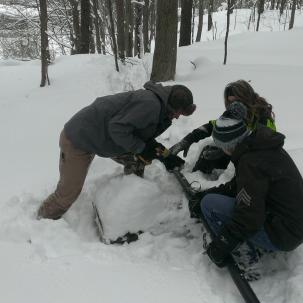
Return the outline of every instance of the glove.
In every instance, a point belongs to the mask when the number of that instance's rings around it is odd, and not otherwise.
[[[220,268],[225,267],[230,261],[230,254],[233,250],[240,242],[229,234],[225,229],[221,234],[212,241],[207,248],[206,253],[213,263],[219,267]]]
[[[177,167],[178,168],[182,167],[184,165],[185,161],[177,155],[169,154],[168,156],[159,158],[160,161],[165,165],[166,169],[166,170],[170,171]]]
[[[224,267],[228,264],[229,256],[229,252],[215,242],[214,241],[210,243],[206,251],[206,253],[213,263],[219,267],[219,268],[223,268]]]
[[[187,139],[182,139],[181,141],[172,146],[169,150],[172,155],[176,155],[181,151],[183,151],[183,156],[186,157],[190,147],[192,144],[193,143],[186,140]]]
[[[146,165],[151,164],[152,160],[159,158],[160,154],[165,153],[164,151],[167,150],[162,144],[157,142],[156,140],[151,140],[147,142],[144,149],[141,153],[136,155],[136,157]]]
[[[206,174],[210,174],[213,170],[214,169],[226,169],[230,161],[230,157],[223,152],[224,151],[215,146],[211,145],[207,145],[202,150],[198,160],[195,165],[193,169],[193,173],[194,172],[199,170]]]

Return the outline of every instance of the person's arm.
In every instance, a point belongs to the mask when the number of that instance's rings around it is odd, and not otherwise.
[[[176,155],[180,152],[183,151],[183,156],[186,157],[189,149],[192,144],[196,143],[205,138],[211,136],[212,131],[213,127],[212,121],[209,121],[209,123],[207,123],[194,130],[183,138],[182,140],[171,147],[170,150],[171,154]]]

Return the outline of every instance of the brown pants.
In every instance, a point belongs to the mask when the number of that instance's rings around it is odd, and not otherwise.
[[[75,201],[81,192],[90,165],[95,155],[75,148],[72,144],[66,137],[64,131],[62,131],[60,137],[59,145],[61,146],[59,166],[60,178],[55,191],[44,200],[38,211],[38,218],[59,219],[69,208]],[[126,154],[118,157],[111,158],[115,161],[123,165],[124,165],[124,173],[129,174],[134,173],[140,176],[143,176],[144,170],[144,166],[141,161],[137,161],[132,154]]]

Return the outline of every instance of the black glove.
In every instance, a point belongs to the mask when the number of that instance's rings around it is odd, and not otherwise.
[[[186,140],[187,139],[182,139],[181,141],[172,146],[169,150],[172,155],[176,155],[180,152],[183,151],[183,156],[186,157],[190,147],[192,144],[193,143]]]
[[[214,170],[212,169],[226,169],[230,161],[230,156],[226,155],[222,150],[215,146],[211,145],[207,145],[202,150],[198,160],[195,165],[193,169],[193,172],[200,170],[204,173],[209,174]]]
[[[166,149],[163,145],[155,140],[151,140],[147,142],[144,149],[141,153],[136,155],[139,160],[141,160],[145,164],[149,164],[153,161],[151,160],[158,159],[160,155],[161,156],[159,153],[163,154]]]
[[[159,159],[165,166],[168,171],[173,170],[175,168],[179,168],[183,166],[185,162],[183,159],[176,155],[169,154],[168,156],[159,158]]]
[[[240,242],[231,236],[226,231],[222,233],[221,234],[221,235],[217,237],[211,242],[207,248],[206,252],[209,257],[214,264],[221,268],[226,266],[230,261],[231,259],[230,254],[232,251]]]

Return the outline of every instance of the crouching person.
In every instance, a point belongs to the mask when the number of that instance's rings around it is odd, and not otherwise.
[[[292,251],[303,242],[303,181],[299,171],[292,159],[283,148],[285,136],[279,132],[275,132],[267,127],[260,125],[253,131],[249,130],[244,122],[247,112],[246,106],[238,102],[233,102],[215,123],[212,136],[216,145],[224,150],[230,157],[235,166],[235,176],[230,182],[208,191],[201,201],[202,214],[205,218],[216,236],[207,248],[207,255],[218,267],[224,267],[227,263],[229,254],[237,249],[241,244],[245,242],[252,247],[264,249],[268,251]]]
[[[82,109],[71,118],[65,125],[60,137],[60,157],[59,164],[60,178],[55,191],[43,201],[38,211],[38,218],[59,219],[75,201],[80,194],[90,165],[95,155],[106,158],[110,158],[124,166],[124,173],[129,174],[133,173],[143,178],[145,166],[149,164],[155,159],[160,160],[168,170],[184,165],[184,160],[177,156],[170,154],[164,146],[154,139],[171,126],[173,119],[177,119],[181,116],[190,116],[196,109],[191,91],[183,85],[163,86],[150,81],[145,84],[143,89],[98,98],[90,105]]]

